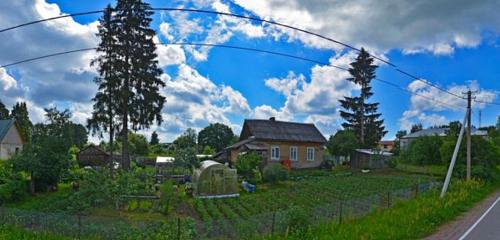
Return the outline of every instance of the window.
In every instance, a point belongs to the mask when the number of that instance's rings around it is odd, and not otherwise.
[[[280,150],[279,146],[272,146],[271,149],[271,159],[274,160],[279,160],[280,158]]]
[[[312,147],[308,147],[307,150],[307,160],[310,161],[314,161],[314,148]]]
[[[292,161],[296,161],[298,160],[297,155],[297,147],[295,146],[291,146],[290,149],[290,160]]]

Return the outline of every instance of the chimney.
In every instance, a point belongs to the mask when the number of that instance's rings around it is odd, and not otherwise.
[[[274,122],[275,120],[276,122],[276,118],[274,117],[270,117],[269,120]]]

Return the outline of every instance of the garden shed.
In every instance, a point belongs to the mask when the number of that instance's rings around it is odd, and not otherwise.
[[[193,185],[194,195],[201,198],[212,198],[235,197],[239,196],[238,192],[237,181],[237,171],[234,169],[232,169],[225,165],[211,160],[207,160],[202,162],[200,167],[194,170],[192,179]]]
[[[375,169],[388,168],[387,161],[391,158],[393,154],[388,152],[380,151],[376,151],[368,149],[356,149],[353,153],[351,157],[350,162],[351,168],[355,168],[364,169],[362,168]]]
[[[77,161],[80,167],[90,166],[93,167],[99,166],[100,167],[109,166],[110,162],[111,162],[111,158],[110,154],[106,152],[97,146],[93,145],[90,145],[80,151],[77,155]]]

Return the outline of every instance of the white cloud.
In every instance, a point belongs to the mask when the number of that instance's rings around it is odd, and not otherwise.
[[[302,74],[298,76],[293,72],[289,72],[287,76],[288,77],[286,77],[282,79],[274,78],[268,79],[265,81],[265,85],[273,89],[274,90],[279,92],[287,96],[294,94],[297,89],[302,88],[302,86],[305,82],[305,78]]]
[[[293,115],[289,112],[282,108],[278,110],[277,110],[272,107],[268,105],[260,105],[262,106],[257,106],[254,110],[253,115],[252,117],[256,119],[269,119],[270,117],[274,117],[278,120],[283,121],[292,121],[293,119]]]
[[[6,91],[10,89],[17,88],[17,83],[15,79],[9,75],[7,73],[5,69],[4,68],[0,68],[0,85],[1,89],[0,90]]]
[[[287,76],[283,78],[275,78],[267,79],[265,82],[268,87],[283,94],[286,98],[284,105],[278,110],[266,105],[256,107],[253,115],[257,118],[267,118],[275,115],[278,119],[293,120],[304,118],[306,122],[311,122],[316,124],[322,133],[326,134],[330,134],[341,127],[340,117],[338,112],[340,105],[339,100],[351,95],[354,90],[359,89],[356,85],[346,80],[349,76],[349,72],[328,66],[322,66],[316,65],[311,70],[311,80],[308,82],[303,74],[298,75],[293,72],[289,72]],[[347,53],[335,56],[330,59],[330,64],[347,68],[356,56],[352,51]]]
[[[199,130],[211,123],[219,122],[230,126],[234,129],[239,129],[240,126],[232,123],[229,119],[230,115],[247,116],[251,113],[249,105],[245,97],[238,91],[228,86],[214,84],[211,80],[203,76],[195,69],[185,64],[180,64],[178,70],[178,75],[173,78],[165,74],[161,76],[167,86],[162,91],[167,100],[163,112],[164,123],[156,130],[160,132],[168,135],[168,139],[172,140],[175,136],[179,134],[189,127]]]
[[[159,27],[160,29],[161,34],[169,41],[173,41],[174,39],[173,35],[171,33],[171,29],[170,24],[166,22],[162,22]]]
[[[409,84],[408,89],[409,90],[418,94],[416,94],[411,96],[411,105],[409,110],[405,111],[399,121],[400,125],[400,129],[409,130],[414,123],[421,123],[426,126],[443,125],[450,121],[442,115],[444,111],[465,112],[467,101],[450,94],[445,93],[438,89],[425,84],[421,81],[416,80]],[[466,96],[462,94],[470,89],[477,92],[475,95],[477,101],[486,102],[492,102],[497,96],[496,92],[489,90],[481,89],[476,80],[471,80],[468,85],[451,85],[444,89],[456,95]],[[472,109],[483,109],[486,104],[478,102],[473,102]]]
[[[188,13],[180,12],[169,13],[174,24],[170,24],[165,22],[160,25],[160,30],[165,37],[170,41],[180,41],[196,39],[196,42],[200,42],[212,44],[221,44],[228,41],[238,33],[242,34],[248,38],[260,38],[266,35],[262,25],[255,25],[247,20],[222,15],[218,15],[213,19],[209,16],[205,19],[194,17],[192,19]],[[196,61],[206,61],[208,58],[208,54],[212,48],[211,46],[185,46],[184,49],[191,54]],[[211,8],[216,11],[222,12],[231,13],[230,7],[218,0],[212,1],[193,1],[198,8]],[[203,27],[205,23],[207,27]]]
[[[16,101],[22,99],[30,102],[37,107],[41,108],[57,101],[66,101],[85,102],[89,101],[96,87],[92,82],[96,70],[90,67],[90,60],[95,56],[95,52],[80,52],[17,65],[9,68],[8,70],[16,73],[16,84],[12,85],[11,79],[10,89],[16,89],[21,92],[16,93]],[[77,23],[71,18],[65,18],[16,29],[0,35],[0,62],[7,63],[26,58],[35,57],[52,53],[89,47],[95,47],[98,42],[96,35],[97,29],[97,22],[86,24]],[[57,4],[49,4],[42,0],[31,1],[27,0],[17,1],[0,1],[0,8],[2,12],[0,18],[0,28],[6,27],[33,20],[63,15]]]
[[[481,41],[481,35],[483,31],[493,31],[497,33],[500,31],[500,15],[496,12],[500,3],[496,0],[489,0],[483,1],[479,4],[473,1],[462,1],[458,2],[450,0],[440,1],[425,0],[421,1],[404,0],[400,1],[367,1],[361,0],[343,1],[337,0],[333,1],[313,0],[306,1],[296,0],[285,1],[281,0],[235,0],[235,3],[261,17],[319,33],[356,46],[362,46],[382,52],[395,48],[405,50],[406,53],[429,52],[448,55],[452,53],[456,47],[476,47]],[[273,27],[275,36],[285,33],[292,40],[297,39],[308,45],[321,48],[339,49],[343,47],[319,38],[288,29]]]

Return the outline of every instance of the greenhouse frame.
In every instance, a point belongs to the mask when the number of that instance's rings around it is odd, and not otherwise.
[[[207,160],[202,162],[200,167],[194,170],[192,179],[193,183],[194,196],[201,198],[214,198],[235,197],[239,196],[238,192],[237,179],[237,173],[236,169],[232,169],[225,165],[211,160]]]

